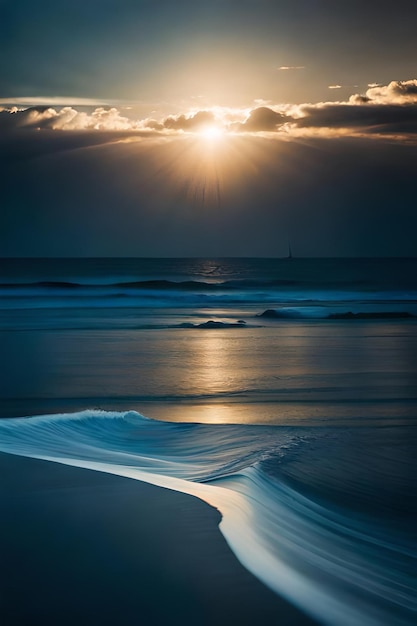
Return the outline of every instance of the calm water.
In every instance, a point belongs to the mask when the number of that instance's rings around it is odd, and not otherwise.
[[[196,495],[217,507],[223,514],[221,530],[241,562],[266,584],[324,624],[347,626],[414,624],[417,616],[415,603],[417,456],[417,260],[126,259],[3,260],[1,264],[0,337],[4,369],[0,382],[2,417],[49,415],[41,418],[0,420],[0,450],[126,475]]]
[[[7,364],[0,383],[0,415],[15,416],[73,408],[134,408],[149,415],[171,420],[288,423],[325,419],[406,420],[415,418],[417,355],[417,260],[238,259],[102,259],[14,260],[2,260],[0,278],[0,321],[1,347]]]

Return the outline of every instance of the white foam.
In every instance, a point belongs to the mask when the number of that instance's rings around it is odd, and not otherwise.
[[[269,587],[324,624],[346,626],[376,626],[413,623],[417,608],[411,578],[406,572],[402,558],[416,558],[411,546],[399,546],[389,537],[376,534],[364,524],[356,524],[336,511],[324,507],[264,473],[254,460],[274,448],[276,456],[285,454],[302,441],[292,429],[234,426],[223,427],[155,422],[133,412],[124,413],[97,411],[85,411],[78,413],[20,419],[0,420],[0,450],[7,452],[131,478],[198,497],[219,510],[222,515],[220,529],[239,560]]]

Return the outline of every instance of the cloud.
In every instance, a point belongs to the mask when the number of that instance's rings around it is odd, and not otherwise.
[[[261,101],[251,109],[231,109],[219,107],[208,110],[200,110],[156,119],[152,118],[134,119],[127,117],[116,107],[105,108],[101,106],[87,112],[71,106],[65,106],[60,109],[49,106],[39,106],[22,109],[15,107],[8,109],[0,109],[0,130],[7,132],[16,129],[105,133],[129,137],[174,136],[178,134],[198,132],[208,126],[216,125],[232,133],[267,134],[285,138],[319,136],[323,137],[352,136],[363,136],[401,138],[413,141],[417,134],[417,78],[404,81],[393,81],[385,85],[370,86],[363,94],[353,94],[346,100],[312,103],[275,105]],[[329,89],[340,89],[342,85],[330,85]]]
[[[170,130],[193,131],[203,128],[205,126],[215,123],[215,117],[212,112],[203,110],[204,111],[199,111],[192,115],[188,116],[184,115],[180,115],[176,117],[170,116],[164,120],[163,127]]]
[[[276,131],[278,127],[287,121],[287,117],[282,113],[274,110],[268,107],[259,107],[250,111],[249,115],[243,123],[237,123],[233,126],[233,130],[237,131],[252,132],[267,132]]]
[[[99,107],[90,112],[80,111],[73,107],[64,107],[59,110],[55,108],[46,106],[37,106],[24,109],[14,107],[7,109],[0,109],[0,128],[5,130],[10,129],[23,128],[41,130],[81,131],[130,131],[134,132],[141,131],[147,132],[156,131],[160,132],[175,131],[194,131],[216,122],[216,117],[212,111],[198,111],[190,115],[169,116],[163,120],[157,120],[150,118],[139,120],[134,120],[122,115],[118,109],[114,107],[109,108]]]
[[[349,134],[353,135],[384,136],[390,135],[398,138],[410,138],[417,133],[417,79],[411,79],[406,81],[393,81],[386,85],[379,85],[371,84],[364,94],[353,94],[347,101],[335,102],[325,102],[314,104],[304,104],[289,110],[287,114],[292,119],[286,129],[289,134],[308,133],[333,136]]]
[[[275,133],[279,136],[306,136],[319,135],[323,137],[351,136],[387,136],[409,138],[417,133],[417,78],[404,81],[393,81],[386,85],[370,86],[364,94],[354,94],[346,101],[335,101],[293,105],[264,105],[248,110],[243,120],[228,120],[223,115],[223,122],[226,128],[235,133]],[[163,127],[176,130],[193,130],[201,124],[213,122],[215,116],[209,111],[201,111],[188,117],[183,115],[165,120]],[[340,89],[347,86],[337,84],[328,86],[331,89]],[[221,120],[221,110],[215,118]]]
[[[366,97],[377,103],[394,103],[398,104],[417,103],[417,79],[410,79],[412,80],[400,81],[392,81],[387,85],[370,85],[370,87],[366,93]]]
[[[30,128],[39,130],[43,129],[72,131],[77,130],[89,130],[112,131],[143,130],[143,123],[121,116],[119,110],[113,107],[108,109],[99,106],[89,114],[71,107],[64,107],[58,111],[54,107],[38,106],[22,110],[15,107],[11,109],[4,109],[0,113],[0,128]]]
[[[394,132],[395,127],[402,128],[406,125],[409,133],[417,131],[417,106],[379,105],[374,106],[366,102],[360,103],[325,103],[320,106],[305,106],[301,108],[304,116],[293,120],[298,128],[322,128],[345,129],[357,129],[373,133],[377,132],[381,133]]]
[[[301,70],[305,69],[305,66],[281,66],[277,68],[280,71],[288,71],[297,70]]]
[[[111,102],[97,99],[74,97],[50,96],[52,97],[20,97],[0,98],[0,105],[16,106],[35,107],[44,106],[48,107],[53,106],[80,106],[93,107],[111,105]]]
[[[3,254],[30,256],[72,256],[82,254],[89,256],[154,255],[167,256],[230,255],[275,256],[280,237],[289,229],[300,253],[307,256],[412,254],[416,248],[417,218],[413,202],[417,167],[416,148],[409,149],[401,142],[378,145],[366,139],[329,141],[315,138],[302,141],[277,141],[260,137],[254,141],[234,136],[213,154],[213,162],[195,141],[157,141],[150,150],[147,140],[137,144],[120,142],[79,149],[61,149],[63,144],[75,147],[79,141],[102,141],[106,131],[54,132],[23,131],[14,136],[15,144],[22,139],[22,158],[10,160],[9,150],[0,150],[2,173],[1,197],[3,210],[0,244]],[[211,174],[220,182],[213,192],[210,183]],[[29,141],[33,154],[32,160],[27,157]]]

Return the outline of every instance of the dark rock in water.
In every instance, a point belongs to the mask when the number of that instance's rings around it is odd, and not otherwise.
[[[269,319],[282,320],[303,318],[304,316],[302,308],[294,307],[285,307],[277,310],[271,309],[266,310],[262,313],[257,315],[257,317],[261,317]]]
[[[214,328],[245,327],[246,323],[244,320],[239,320],[236,322],[231,322],[231,323],[213,320],[209,320],[200,324],[196,324],[189,322],[184,322],[172,327],[177,328],[200,328],[207,329]]]
[[[349,311],[344,313],[337,313],[329,314],[328,318],[331,319],[383,319],[399,319],[410,318],[414,317],[411,313],[407,312],[364,312],[354,313]]]
[[[281,316],[278,311],[277,311],[273,309],[267,309],[262,313],[257,315],[257,317],[274,318],[280,318]]]
[[[240,327],[244,326],[246,322],[242,321],[244,320],[239,320],[238,322],[234,323],[229,323],[218,321],[213,320],[209,320],[209,321],[199,324],[195,327],[200,328],[221,328],[236,327]]]
[[[226,324],[222,322],[218,321],[210,320],[208,321],[197,325],[198,328],[222,328],[226,326]]]

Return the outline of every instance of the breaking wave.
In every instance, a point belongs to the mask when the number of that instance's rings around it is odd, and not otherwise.
[[[0,420],[0,451],[129,477],[196,496],[219,509],[222,515],[220,529],[239,560],[269,587],[324,624],[346,626],[374,626],[415,623],[417,607],[413,577],[416,554],[415,546],[409,536],[369,515],[358,516],[354,512],[285,479],[285,468],[295,462],[305,464],[303,471],[314,473],[314,468],[308,466],[308,453],[312,448],[321,457],[344,436],[344,429],[273,427],[249,425],[214,425],[160,422],[146,418],[133,411],[123,413],[88,410],[72,414]],[[339,489],[355,498],[357,485],[340,480]],[[392,468],[386,467],[387,474],[392,474]]]

